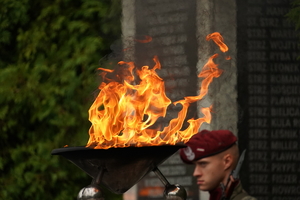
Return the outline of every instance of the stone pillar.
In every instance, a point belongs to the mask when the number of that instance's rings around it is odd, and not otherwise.
[[[216,60],[216,63],[220,69],[224,70],[223,74],[218,78],[215,78],[209,89],[209,95],[201,102],[199,102],[199,107],[213,104],[212,121],[210,125],[201,127],[203,128],[213,130],[222,129],[226,129],[230,130],[237,135],[237,93],[236,89],[237,81],[236,52],[236,5],[234,0],[225,1],[219,0],[210,1],[206,0],[197,0],[197,30],[196,35],[198,43],[198,57],[197,70],[200,71],[210,56],[218,52],[219,56]],[[208,42],[205,39],[208,34],[214,32],[219,32],[223,37],[225,42],[230,50],[226,54],[222,53],[212,41]],[[230,56],[232,60],[224,60],[225,56]]]
[[[193,1],[171,0],[123,0],[123,26],[124,47],[132,47],[132,44],[127,41],[128,36],[137,39],[142,39],[146,36],[151,36],[153,40],[149,43],[134,43],[134,48],[127,54],[126,61],[129,57],[135,62],[138,67],[145,65],[153,66],[152,56],[157,55],[162,65],[162,69],[158,71],[159,75],[165,80],[166,94],[173,102],[184,98],[184,96],[193,96],[197,95],[202,80],[196,77],[208,59],[215,53],[219,53],[219,57],[215,61],[224,72],[219,78],[215,78],[209,89],[207,97],[197,105],[196,103],[192,105],[187,118],[197,118],[202,116],[198,110],[203,106],[208,106],[213,105],[212,124],[207,124],[202,127],[210,130],[217,129],[228,129],[237,134],[237,105],[236,100],[237,96],[236,85],[237,74],[236,65],[236,28],[235,1],[229,0],[225,3],[221,0],[201,0]],[[199,199],[199,191],[195,180],[192,176],[194,166],[187,166],[180,161],[177,153],[161,165],[162,172],[172,184],[178,183],[186,187],[189,194],[189,198],[194,200]],[[140,200],[162,199],[163,186],[154,174],[151,174],[140,181],[137,192]],[[220,32],[224,38],[224,41],[229,48],[229,52],[225,54],[221,52],[217,46],[211,41],[205,41],[206,35],[213,32]],[[160,123],[165,124],[171,119],[176,117],[180,108],[174,106],[170,106],[167,117]],[[202,195],[201,200],[208,199],[207,195]],[[230,56],[231,60],[224,60],[225,56]],[[147,194],[145,197],[141,194]]]

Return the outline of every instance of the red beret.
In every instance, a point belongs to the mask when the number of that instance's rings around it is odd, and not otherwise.
[[[184,162],[188,164],[192,164],[193,162],[194,161],[220,153],[226,150],[235,144],[237,140],[236,136],[234,136],[232,132],[228,130],[217,130],[213,131],[203,130],[192,136],[186,144],[187,146],[186,148],[180,149],[180,156],[183,161]]]

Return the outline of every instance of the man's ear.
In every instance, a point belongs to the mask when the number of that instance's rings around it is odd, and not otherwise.
[[[232,168],[233,162],[233,156],[230,154],[225,154],[223,158],[224,166],[224,170],[227,170]]]

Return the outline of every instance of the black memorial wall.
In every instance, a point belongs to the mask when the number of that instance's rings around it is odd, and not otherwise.
[[[295,27],[285,17],[290,9],[290,1],[286,0],[250,0],[246,1],[237,1],[237,55],[238,77],[238,97],[240,120],[238,125],[240,142],[239,145],[241,149],[247,149],[247,157],[244,164],[241,176],[245,189],[260,200],[289,200],[300,199],[300,123],[300,62],[297,58],[300,54],[299,41]]]

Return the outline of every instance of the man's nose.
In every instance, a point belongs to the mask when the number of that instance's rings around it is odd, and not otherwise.
[[[198,176],[202,176],[202,172],[200,168],[197,166],[196,166],[194,170],[193,176],[198,177]]]

